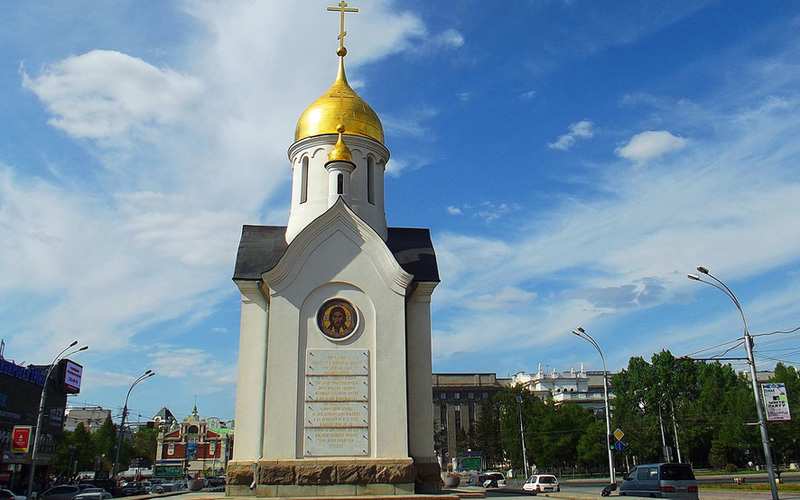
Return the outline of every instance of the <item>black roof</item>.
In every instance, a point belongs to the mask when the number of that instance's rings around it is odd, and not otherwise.
[[[233,280],[260,280],[262,273],[271,270],[278,262],[289,245],[284,241],[286,226],[260,226],[244,225],[237,255]],[[401,267],[407,272],[413,275],[416,282],[440,282],[435,253],[430,236],[430,231],[426,228],[393,228],[389,227],[386,244]]]

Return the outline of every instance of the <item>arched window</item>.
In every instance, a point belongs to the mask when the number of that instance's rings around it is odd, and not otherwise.
[[[302,161],[301,176],[301,183],[300,203],[304,203],[307,202],[308,192],[308,179],[309,161],[308,157],[304,157]]]
[[[367,199],[370,204],[375,204],[375,180],[374,169],[375,167],[373,158],[371,156],[367,158]]]
[[[337,176],[337,194],[342,195],[344,194],[344,181],[343,176],[340,172]]]

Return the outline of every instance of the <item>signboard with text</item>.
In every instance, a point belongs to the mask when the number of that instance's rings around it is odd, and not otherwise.
[[[787,421],[791,420],[790,412],[785,384],[781,383],[761,383],[763,399],[768,421]]]
[[[32,426],[14,426],[12,433],[12,442],[11,451],[14,453],[28,453],[32,432]]]
[[[63,363],[64,376],[63,385],[65,391],[72,394],[76,394],[80,392],[82,374],[83,366],[66,359]]]

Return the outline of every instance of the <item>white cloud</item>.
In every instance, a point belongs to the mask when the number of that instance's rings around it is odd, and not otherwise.
[[[22,357],[47,345],[68,344],[77,332],[98,356],[126,348],[151,327],[181,317],[180,327],[164,334],[168,339],[213,313],[215,304],[236,291],[229,278],[242,223],[261,223],[263,214],[287,213],[282,197],[275,201],[274,191],[287,189],[291,168],[286,158],[286,146],[292,142],[292,127],[304,108],[326,89],[325,68],[332,82],[337,67],[334,52],[335,31],[312,28],[337,24],[324,9],[311,9],[296,2],[243,2],[233,6],[221,1],[186,2],[181,4],[195,19],[194,29],[184,33],[187,50],[166,65],[113,50],[95,50],[44,64],[37,73],[22,69],[22,85],[44,104],[49,124],[75,138],[92,140],[75,143],[87,148],[103,175],[92,175],[95,165],[59,166],[60,178],[27,178],[20,168],[0,166],[0,233],[15,238],[0,238],[0,286],[8,336]],[[348,56],[349,70],[402,49],[409,38],[425,36],[423,25],[415,15],[387,12],[388,4],[377,4],[353,21],[350,40],[356,48]],[[296,27],[286,19],[303,19],[307,26],[303,37],[296,37]],[[11,314],[12,300],[25,305],[25,314]],[[407,164],[394,158],[391,162],[395,176]],[[323,79],[308,77],[308,67],[317,68]],[[418,121],[405,120],[415,125],[431,114],[420,113]]]
[[[591,138],[594,134],[592,121],[584,120],[579,122],[574,123],[569,126],[569,133],[562,135],[553,143],[548,143],[548,147],[552,149],[567,150],[574,146],[575,143],[578,138],[582,139]]]
[[[446,233],[435,236],[442,280],[433,305],[439,326],[434,339],[438,369],[482,361],[472,353],[486,343],[487,332],[502,332],[502,341],[495,346],[536,347],[539,359],[547,359],[548,351],[563,356],[563,334],[579,324],[610,334],[609,342],[616,346],[609,360],[616,364],[630,357],[681,344],[684,349],[711,346],[740,326],[732,310],[716,323],[710,319],[701,326],[690,326],[669,316],[659,325],[657,308],[686,301],[696,286],[684,276],[700,263],[711,267],[730,281],[750,277],[769,269],[792,268],[800,251],[800,227],[793,221],[800,208],[800,181],[784,170],[788,159],[800,158],[800,143],[796,142],[797,115],[786,111],[797,108],[795,99],[769,99],[762,105],[741,107],[737,114],[725,114],[727,102],[716,108],[699,109],[691,117],[695,127],[716,126],[714,138],[706,139],[701,147],[687,149],[684,155],[664,156],[664,169],[640,169],[620,178],[618,169],[610,168],[593,185],[601,195],[570,198],[542,213],[520,212],[518,226],[498,237]],[[784,324],[799,312],[780,294],[790,292],[776,283],[778,289],[755,308],[767,324]],[[501,296],[506,287],[537,290],[536,300],[522,307],[474,311],[469,305],[486,303],[489,297]],[[632,331],[646,309],[651,327],[665,335],[644,335],[621,342],[612,335],[617,328]],[[507,355],[522,366],[531,361],[515,355],[509,347]],[[685,109],[676,112],[675,121],[689,119]],[[668,136],[664,142],[682,147]]]
[[[637,164],[642,164],[665,155],[669,153],[679,151],[687,147],[689,142],[688,139],[676,136],[667,131],[646,131],[633,136],[624,146],[620,147],[615,150],[616,154]]]
[[[448,29],[437,35],[435,39],[436,43],[442,46],[449,48],[458,48],[464,45],[465,41],[464,37],[461,33],[454,29]]]
[[[53,116],[47,122],[75,137],[98,139],[114,138],[138,128],[169,124],[187,119],[191,114],[192,108],[202,102],[203,84],[196,78],[178,73],[167,68],[159,69],[141,60],[119,52],[104,50],[94,50],[85,54],[70,57],[47,67],[33,79],[23,72],[23,86],[36,94]]]
[[[520,95],[520,98],[524,100],[529,100],[535,97],[536,96],[536,92],[535,90],[531,90],[529,91],[524,93]]]
[[[467,305],[468,308],[478,311],[488,311],[507,310],[513,307],[518,307],[520,304],[534,301],[538,294],[529,292],[513,286],[502,286],[497,292],[478,296],[474,301],[470,301]]]
[[[520,205],[513,203],[497,203],[490,201],[484,201],[477,204],[466,203],[460,206],[448,206],[446,210],[449,215],[461,215],[468,214],[472,217],[482,219],[486,222],[490,223],[510,214],[521,210]]]

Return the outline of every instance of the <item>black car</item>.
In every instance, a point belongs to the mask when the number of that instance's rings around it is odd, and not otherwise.
[[[146,481],[142,481],[138,482],[131,482],[122,487],[122,494],[127,496],[148,494],[152,484]]]

